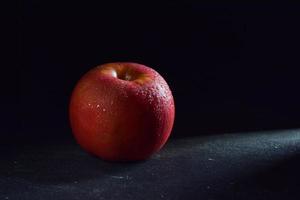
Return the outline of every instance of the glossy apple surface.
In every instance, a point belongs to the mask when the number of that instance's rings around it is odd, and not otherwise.
[[[154,70],[144,65],[133,63],[108,63],[94,68],[87,72],[79,81],[75,87],[72,94],[69,107],[69,114],[72,131],[77,141],[83,149],[105,160],[118,161],[129,161],[142,160],[147,158],[160,149],[166,142],[171,132],[174,121],[175,110],[173,96],[165,80]]]

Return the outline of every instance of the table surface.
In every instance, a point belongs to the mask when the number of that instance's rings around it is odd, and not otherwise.
[[[73,141],[66,141],[17,145],[19,146],[1,145],[0,186],[0,199],[41,199],[46,200],[87,199],[115,199],[130,200],[141,199],[145,200],[166,199],[271,199],[300,199],[300,130],[278,130],[272,131],[225,134],[176,138],[171,138],[163,149],[146,161],[133,163],[116,163],[106,162],[86,153]]]

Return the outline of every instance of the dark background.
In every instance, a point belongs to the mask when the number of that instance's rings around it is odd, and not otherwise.
[[[91,68],[107,62],[122,61],[131,61],[145,64],[157,70],[168,82],[175,98],[176,108],[176,119],[173,135],[198,135],[210,133],[273,129],[295,128],[300,127],[299,60],[300,31],[299,27],[300,7],[296,4],[197,3],[189,1],[185,2],[145,3],[115,2],[87,1],[75,2],[61,1],[57,2],[32,0],[20,3],[20,14],[18,22],[20,26],[19,101],[16,111],[20,122],[15,131],[11,131],[11,125],[3,126],[9,130],[9,137],[63,137],[71,134],[68,122],[68,104],[71,91],[80,77]],[[11,112],[11,108],[4,108]]]

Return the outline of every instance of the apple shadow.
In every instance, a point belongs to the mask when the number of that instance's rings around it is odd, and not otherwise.
[[[51,144],[32,144],[17,146],[12,146],[8,147],[2,146],[3,150],[1,156],[5,161],[1,168],[4,173],[0,175],[0,179],[4,178],[8,179],[12,178],[23,182],[27,182],[38,185],[53,185],[74,183],[88,181],[94,179],[104,179],[111,176],[121,175],[131,170],[143,162],[128,162],[124,163],[120,162],[108,162],[89,154],[84,151],[74,142],[69,143]]]

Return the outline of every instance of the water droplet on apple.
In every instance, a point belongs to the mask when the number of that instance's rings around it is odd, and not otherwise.
[[[101,105],[97,104],[97,108],[101,107],[99,106]]]
[[[104,113],[106,110],[104,107],[103,109],[102,109]]]

